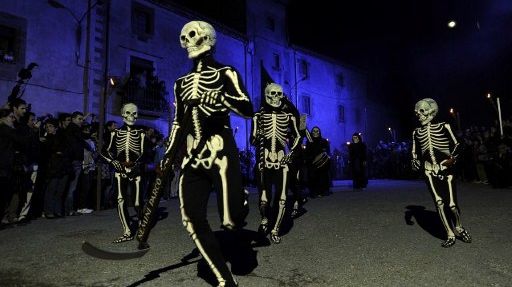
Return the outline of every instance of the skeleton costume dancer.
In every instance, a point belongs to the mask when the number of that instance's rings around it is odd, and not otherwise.
[[[299,144],[301,138],[296,117],[292,113],[284,111],[282,101],[283,93],[282,86],[272,83],[265,88],[265,99],[259,112],[257,112],[253,118],[252,142],[256,147],[258,156],[257,165],[259,176],[258,188],[260,193],[260,201],[259,199],[261,218],[260,231],[267,233],[270,224],[269,219],[270,214],[269,207],[272,197],[272,189],[274,184],[276,188],[276,194],[274,200],[274,209],[277,209],[274,226],[270,233],[270,237],[273,243],[280,243],[279,229],[285,213],[288,176],[291,153],[286,154],[287,141],[290,139],[289,134],[289,129],[291,129],[293,141],[290,150],[294,151],[301,146]]]
[[[230,124],[230,111],[244,117],[252,117],[253,113],[252,105],[244,87],[239,73],[232,67],[216,62],[212,56],[213,49],[216,41],[216,32],[210,24],[200,21],[192,21],[183,26],[180,36],[181,47],[187,50],[189,58],[193,60],[193,69],[186,75],[176,80],[174,87],[176,110],[173,124],[166,153],[176,149],[176,145],[186,145],[186,153],[181,164],[182,172],[179,181],[179,193],[182,221],[194,242],[216,277],[220,286],[236,286],[236,282],[220,252],[219,245],[207,221],[207,205],[210,192],[213,188],[217,193],[217,203],[223,228],[233,230],[243,226],[248,212],[246,197],[242,184],[238,151]],[[186,128],[189,123],[184,122],[191,115],[191,128]],[[186,143],[181,141],[183,132],[186,137]],[[161,162],[161,167],[166,164]]]
[[[135,191],[135,201],[134,205],[140,220],[142,208],[141,199],[142,195],[141,186],[141,172],[140,168],[141,160],[144,154],[144,147],[145,135],[142,129],[134,127],[135,122],[138,116],[138,111],[137,106],[132,103],[128,103],[123,106],[121,111],[124,123],[122,127],[111,132],[110,140],[106,148],[102,153],[103,158],[114,167],[115,171],[114,175],[117,191],[118,213],[123,229],[123,235],[112,242],[119,243],[132,240],[133,236],[129,224],[129,217],[127,197],[128,186],[132,186],[132,195]]]
[[[456,235],[464,242],[471,243],[471,237],[467,230],[463,227],[460,218],[460,213],[457,202],[454,173],[454,164],[460,152],[460,145],[454,135],[448,123],[432,123],[433,118],[435,117],[438,111],[438,104],[432,99],[426,98],[417,102],[415,106],[415,113],[421,123],[421,127],[415,129],[413,133],[412,160],[412,166],[414,170],[423,170],[427,185],[435,203],[439,215],[447,233],[447,240],[442,243],[442,247],[450,247],[455,244]],[[454,228],[452,228],[452,220],[446,212],[449,209],[453,218]]]

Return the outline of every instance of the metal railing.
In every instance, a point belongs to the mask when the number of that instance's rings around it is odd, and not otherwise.
[[[121,104],[123,105],[126,103],[134,103],[139,108],[139,113],[144,114],[145,112],[154,113],[165,113],[169,112],[168,92],[159,85],[154,85],[146,87],[142,87],[129,83],[124,87],[123,92],[121,96]]]

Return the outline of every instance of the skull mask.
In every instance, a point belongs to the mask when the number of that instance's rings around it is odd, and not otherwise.
[[[265,99],[266,103],[273,107],[277,108],[281,106],[281,100],[283,97],[283,93],[282,88],[280,85],[274,83],[268,84],[265,89]]]
[[[209,23],[201,21],[191,21],[183,26],[180,36],[180,41],[181,47],[187,49],[189,59],[193,59],[206,52],[212,50],[212,49],[216,42],[216,33],[213,27]]]
[[[312,128],[311,132],[311,136],[314,138],[319,138],[320,136],[320,129],[317,127],[313,127],[315,128]]]
[[[419,122],[420,120],[421,125],[425,125],[432,121],[433,118],[437,115],[438,111],[438,106],[436,102],[432,99],[430,98],[426,98],[417,102],[415,106],[415,113],[418,118]]]
[[[121,111],[124,123],[129,126],[133,126],[135,123],[138,117],[138,109],[136,105],[132,103],[128,103],[123,106]]]

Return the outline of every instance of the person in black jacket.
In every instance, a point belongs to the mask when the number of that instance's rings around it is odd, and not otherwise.
[[[82,172],[82,163],[84,159],[84,149],[91,149],[83,137],[81,128],[84,121],[84,116],[82,112],[74,111],[71,116],[71,121],[64,131],[65,137],[70,151],[70,155],[72,170],[72,172],[67,192],[64,206],[66,215],[80,215],[76,211],[75,200],[75,196],[79,179]]]
[[[12,197],[7,210],[7,221],[12,222],[17,222],[20,209],[20,203],[24,203],[29,189],[31,188],[28,153],[30,140],[30,133],[29,128],[26,124],[26,115],[28,108],[28,104],[23,100],[18,98],[13,100],[9,103],[14,117],[13,125],[15,132],[19,139],[19,141],[13,146],[14,150],[14,158],[12,174],[13,188],[14,188]]]
[[[42,149],[44,157],[42,163],[42,170],[46,179],[46,188],[44,200],[44,216],[49,219],[63,216],[63,198],[71,167],[71,161],[69,158],[69,151],[68,146],[62,133],[57,133],[58,125],[58,120],[50,119],[45,124],[45,131],[44,139],[42,143]]]
[[[365,143],[363,142],[361,134],[356,132],[352,137],[352,142],[349,146],[349,163],[351,171],[353,182],[353,186],[354,190],[359,190],[366,187],[368,182],[366,174],[367,162],[367,148]]]
[[[17,135],[14,126],[15,117],[12,111],[8,109],[0,109],[0,157],[3,160],[0,160],[0,219],[2,219],[2,224],[5,224],[14,222],[14,218],[9,217],[5,214],[6,210],[10,203],[14,192],[14,186],[13,177],[15,157],[15,147],[23,144],[23,139]]]

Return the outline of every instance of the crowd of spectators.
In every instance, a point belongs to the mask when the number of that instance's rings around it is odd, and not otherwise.
[[[0,212],[2,228],[14,225],[24,225],[32,219],[43,217],[49,219],[80,215],[92,213],[97,204],[98,168],[101,172],[99,173],[101,190],[100,208],[106,209],[116,207],[117,203],[112,168],[102,160],[98,152],[99,126],[95,116],[77,111],[69,113],[63,112],[38,116],[30,111],[30,105],[19,97],[0,107],[0,185],[3,189],[0,193]],[[165,148],[163,134],[150,127],[144,127],[148,146],[145,164],[145,185],[147,189],[155,173],[155,163],[159,161]],[[104,125],[104,145],[108,144],[110,132],[118,127],[118,122],[110,121]],[[171,197],[168,193],[164,197]]]
[[[512,120],[504,120],[503,125],[503,136],[497,127],[479,127],[473,126],[463,131],[455,132],[460,145],[462,152],[457,161],[457,176],[460,181],[487,184],[495,188],[512,187],[512,140]],[[382,140],[375,147],[368,147],[368,177],[375,179],[417,179],[421,176],[411,170],[411,142],[386,142]],[[342,148],[333,150],[331,172],[333,179],[346,179],[351,178],[350,171],[348,167],[348,148]]]
[[[64,112],[55,115],[49,114],[38,117],[30,110],[30,106],[24,100],[17,98],[0,108],[0,185],[3,189],[0,193],[0,212],[3,228],[13,223],[24,224],[30,220],[41,217],[50,219],[91,213],[97,202],[98,169],[100,169],[100,209],[114,208],[117,204],[112,169],[98,154],[99,126],[94,115],[85,115],[78,111],[70,113]],[[484,184],[497,188],[512,187],[512,120],[504,120],[503,125],[503,134],[495,127],[471,127],[463,131],[458,131],[456,135],[461,145],[462,152],[458,159],[457,172],[458,179],[462,181]],[[368,179],[419,179],[421,175],[411,170],[411,142],[390,142],[380,141],[375,147],[368,147],[367,162]],[[143,127],[146,135],[148,147],[144,168],[144,190],[148,189],[155,177],[155,167],[164,155],[166,141],[162,133],[150,127]],[[348,162],[348,145],[332,151],[330,173],[331,179],[351,179]],[[245,185],[254,185],[253,167],[254,163],[254,154],[251,150],[239,152]],[[118,122],[110,121],[104,125],[104,145],[108,143],[111,131],[118,127]],[[177,182],[173,181],[165,190],[164,198],[176,197]],[[178,178],[180,170],[176,169],[174,178]]]

